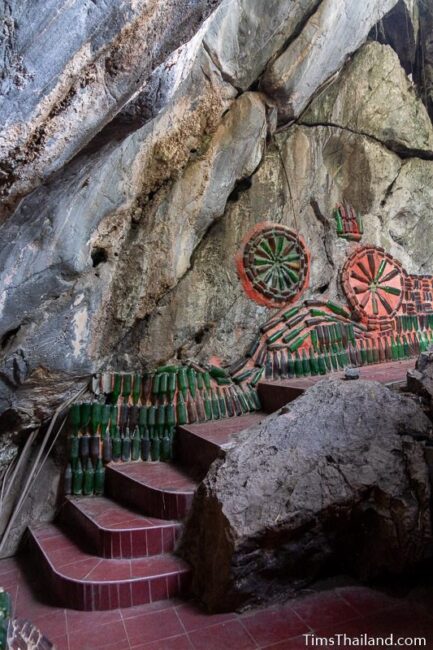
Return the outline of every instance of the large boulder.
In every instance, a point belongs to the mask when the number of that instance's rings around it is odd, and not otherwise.
[[[372,381],[345,382],[341,380],[324,380],[312,387],[301,397],[254,427],[240,434],[222,459],[216,460],[197,492],[182,543],[182,554],[194,565],[194,591],[211,611],[226,610],[290,594],[321,576],[345,572],[364,580],[387,574],[399,574],[433,555],[429,474],[425,451],[431,439],[431,422],[415,401]]]

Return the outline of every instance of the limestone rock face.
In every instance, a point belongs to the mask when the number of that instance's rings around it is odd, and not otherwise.
[[[5,38],[0,49],[5,66],[0,81],[2,132],[0,136],[0,191],[4,201],[0,216],[5,215],[17,199],[66,163],[108,122],[133,95],[157,65],[163,62],[172,51],[191,38],[200,24],[219,4],[219,0],[128,0],[119,4],[113,0],[104,3],[86,2],[60,4],[55,0],[26,1],[2,0],[0,7]]]
[[[183,541],[183,553],[194,566],[194,590],[211,611],[228,609],[273,598],[281,591],[292,593],[314,579],[332,572],[347,572],[365,579],[389,573],[396,574],[431,556],[433,550],[428,469],[424,454],[425,441],[430,439],[431,423],[417,404],[375,382],[361,381],[324,380],[308,390],[299,398],[256,426],[239,434],[223,458],[215,461],[197,492]]]
[[[36,406],[39,397],[33,386],[45,373],[44,384],[56,386],[57,401],[64,395],[62,377],[69,376],[76,381],[96,368],[99,360],[115,346],[125,329],[141,313],[143,318],[155,305],[155,301],[187,271],[192,252],[209,225],[223,213],[226,199],[238,179],[251,175],[260,162],[266,131],[266,110],[258,95],[245,93],[236,101],[209,142],[206,154],[189,167],[184,176],[167,191],[142,224],[138,206],[138,216],[125,218],[124,209],[130,208],[141,182],[139,160],[147,143],[142,133],[136,133],[105,156],[71,168],[68,176],[69,190],[65,196],[65,177],[34,192],[15,217],[4,225],[0,255],[2,268],[10,270],[3,276],[4,290],[2,302],[2,333],[10,333],[4,340],[5,368],[3,374],[3,411],[16,399],[22,400],[22,424],[33,414],[25,397],[28,383],[33,385],[32,395]],[[134,178],[134,165],[138,167]]]
[[[379,3],[374,0],[366,0],[362,2],[355,0],[346,0],[336,3],[331,0],[323,0],[319,6],[317,12],[313,14],[299,35],[265,72],[262,81],[262,88],[277,100],[279,121],[286,122],[297,117],[307,105],[311,97],[343,64],[347,56],[355,51],[364,41],[373,25],[377,22],[396,4],[396,0],[386,0]]]
[[[314,100],[302,118],[303,122],[309,124],[330,124],[355,131],[373,137],[392,149],[404,152],[408,151],[433,152],[433,128],[426,109],[421,100],[417,98],[414,86],[406,75],[397,55],[391,47],[371,42],[362,47],[334,82],[329,86]]]

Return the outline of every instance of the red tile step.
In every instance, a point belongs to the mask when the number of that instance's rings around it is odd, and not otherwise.
[[[176,519],[183,519],[189,511],[197,484],[180,468],[172,464],[159,462],[133,462],[131,463],[110,463],[106,468],[105,493],[111,498],[131,506],[152,517],[169,520]]]
[[[123,559],[133,558],[156,555],[173,551],[176,541],[181,533],[181,523],[143,516],[124,506],[104,497],[66,497],[59,519],[63,526],[67,527],[69,534],[76,538],[78,542],[101,557]]]
[[[326,377],[335,378],[344,378],[344,371],[340,371],[324,376],[312,376],[273,381],[261,381],[258,385],[258,393],[263,409],[267,413],[273,413],[286,404],[292,401],[304,393],[305,390]],[[406,360],[390,362],[360,367],[360,379],[378,381],[392,387],[404,386],[406,382],[406,375],[408,370],[415,367],[415,359],[410,359]]]
[[[192,473],[199,481],[204,477],[213,461],[221,456],[222,450],[231,440],[234,435],[258,423],[268,415],[260,411],[249,414],[231,418],[227,418],[214,421],[195,424],[188,424],[177,427],[175,455],[179,463],[184,467],[188,468],[188,473]]]
[[[56,526],[51,523],[40,527],[29,529],[30,537],[29,541],[32,558],[46,590],[57,604],[74,609],[90,611],[126,608],[170,598],[187,589],[189,585],[190,569],[186,563],[174,555],[165,554],[131,559],[105,559],[84,552]]]

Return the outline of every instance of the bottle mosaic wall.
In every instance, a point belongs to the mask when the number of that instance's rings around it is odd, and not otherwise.
[[[299,300],[308,285],[310,257],[302,237],[284,226],[265,222],[257,226],[246,235],[236,259],[239,278],[248,296],[258,303],[280,310],[264,323],[243,356],[228,368],[207,364],[166,365],[146,373],[103,373],[93,378],[91,389],[94,397],[91,401],[73,405],[70,412],[69,462],[65,477],[66,493],[89,495],[103,493],[105,466],[108,462],[152,462],[172,460],[176,426],[238,416],[261,408],[256,388],[259,382],[328,374],[345,368],[405,359],[417,355],[433,342],[433,276],[409,275],[398,261],[381,248],[368,245],[355,247],[341,270],[341,283],[348,303],[341,304],[328,300]],[[353,210],[350,220],[340,206],[341,223],[337,219],[337,228],[355,235],[351,240],[357,240],[362,233],[362,222]]]

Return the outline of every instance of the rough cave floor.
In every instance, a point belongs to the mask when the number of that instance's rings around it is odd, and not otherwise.
[[[427,648],[433,648],[433,587],[408,584],[376,589],[359,586],[349,579],[339,578],[286,603],[242,614],[206,615],[191,602],[174,598],[182,586],[178,576],[175,589],[170,589],[171,577],[143,574],[148,597],[134,601],[134,588],[128,588],[132,601],[149,603],[127,607],[118,590],[118,602],[103,594],[105,581],[127,581],[136,576],[134,566],[148,563],[141,546],[134,552],[134,535],[146,545],[146,555],[156,555],[155,562],[166,562],[180,528],[179,522],[167,520],[183,518],[190,499],[190,484],[171,484],[176,468],[166,464],[148,466],[146,477],[134,475],[147,465],[129,463],[120,469],[128,480],[145,481],[147,492],[132,490],[128,505],[167,521],[137,521],[141,516],[133,513],[135,523],[119,520],[128,511],[113,502],[107,512],[108,499],[97,498],[69,499],[69,508],[85,509],[94,529],[98,524],[111,539],[124,534],[130,541],[126,554],[117,553],[111,540],[109,549],[102,545],[98,552],[86,556],[68,535],[50,525],[43,525],[32,535],[49,541],[41,557],[33,542],[32,552],[17,558],[0,561],[0,584],[12,594],[14,615],[31,621],[61,650],[92,650],[100,648],[115,650],[134,648],[190,650],[269,648],[295,650],[308,647],[303,634],[314,633],[321,637],[336,634],[380,636],[427,636]],[[221,445],[228,441],[233,433],[246,428],[263,417],[263,412],[206,424],[187,425],[179,428],[177,458],[198,481],[218,454]],[[265,411],[270,412],[294,398],[319,377],[261,384],[261,398]],[[49,584],[58,582],[58,575],[67,579],[61,590],[70,606],[74,606],[76,582],[84,594],[84,601],[77,605],[89,610],[84,583],[91,589],[91,606],[104,611],[78,611],[48,604]],[[414,366],[412,361],[378,365],[361,370],[361,377],[391,384],[404,383],[407,369]],[[157,528],[162,546],[150,552],[149,546]],[[117,476],[119,494],[126,491],[116,467],[109,471]],[[164,566],[166,572],[181,576],[184,569]],[[151,490],[161,490],[162,507]],[[173,489],[176,496],[172,505],[166,500]],[[170,532],[167,549],[164,545],[166,531]],[[75,512],[71,527],[79,521]],[[95,607],[93,588],[99,599]],[[129,532],[140,527],[147,532]],[[96,580],[99,586],[88,585]],[[90,526],[88,520],[82,531]],[[194,452],[191,466],[191,448]],[[154,529],[150,538],[149,527]]]

